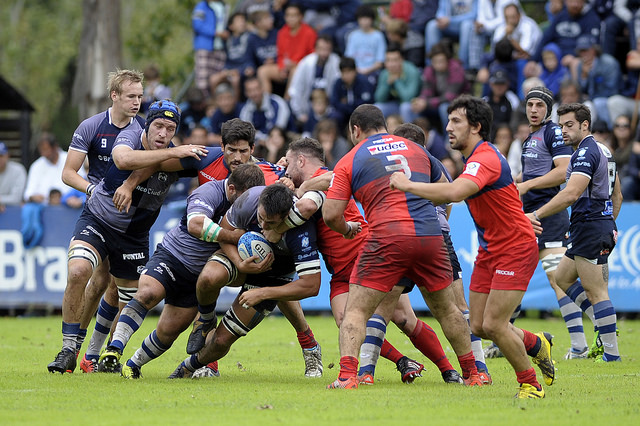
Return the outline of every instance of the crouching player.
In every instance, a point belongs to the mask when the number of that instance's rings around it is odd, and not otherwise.
[[[225,242],[236,244],[243,232],[221,228],[217,223],[227,211],[238,196],[251,187],[264,184],[264,176],[259,166],[248,164],[238,166],[227,180],[209,182],[196,189],[187,199],[187,210],[180,223],[165,236],[141,274],[137,293],[122,311],[112,341],[100,358],[99,370],[114,371],[128,341],[141,325],[148,311],[164,299],[165,305],[155,330],[143,342],[141,346],[122,368],[122,377],[136,379],[141,377],[141,367],[164,353],[182,332],[188,328],[197,311],[196,282],[201,271],[214,252],[219,249],[219,243]]]
[[[257,274],[247,268],[252,262],[251,258],[243,261],[238,254],[236,244],[221,243],[225,253],[231,260],[239,272],[247,272],[243,287],[212,336],[201,350],[183,361],[169,378],[191,377],[196,370],[225,356],[233,343],[253,329],[268,315],[273,311],[278,301],[294,301],[317,295],[320,287],[320,263],[316,240],[316,230],[314,222],[307,222],[284,233],[278,243],[271,244],[275,255],[270,269]],[[294,203],[292,190],[281,184],[274,184],[267,187],[256,187],[250,189],[242,195],[227,213],[221,224],[222,228],[228,230],[263,231],[266,235],[280,226],[287,217]],[[296,272],[299,279],[293,279]]]

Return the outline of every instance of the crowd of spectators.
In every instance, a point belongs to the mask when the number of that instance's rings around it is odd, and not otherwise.
[[[525,0],[394,0],[386,7],[376,7],[360,0],[240,0],[233,9],[222,0],[200,1],[192,12],[195,82],[181,105],[183,118],[174,143],[220,145],[221,124],[234,117],[252,122],[257,130],[255,156],[277,163],[291,141],[300,136],[311,136],[321,141],[330,169],[352,146],[345,131],[350,114],[361,104],[374,103],[384,112],[390,131],[399,124],[413,121],[428,134],[427,147],[456,176],[462,168],[462,160],[446,141],[447,105],[460,94],[471,93],[486,98],[495,114],[491,138],[508,160],[515,177],[520,171],[521,143],[528,134],[523,100],[528,88],[543,84],[556,95],[551,119],[555,121],[558,104],[582,101],[592,110],[595,138],[608,146],[616,157],[625,200],[640,200],[640,135],[638,121],[640,50],[637,34],[640,28],[640,0],[551,0],[544,2],[546,19],[539,23],[526,14],[524,6],[544,4]],[[24,176],[17,163],[8,160],[8,148],[0,142],[0,206],[27,203],[82,205],[84,195],[71,193],[60,177],[65,154],[51,134],[42,132],[38,144],[39,157]],[[173,95],[155,66],[144,70],[145,77],[142,115],[150,103]],[[190,188],[186,184],[175,196],[182,196]]]
[[[297,135],[322,137],[334,164],[344,152],[345,128],[350,113],[361,103],[375,103],[390,121],[414,122],[433,135],[435,155],[449,165],[454,175],[461,169],[461,158],[451,151],[443,139],[448,104],[460,94],[470,93],[485,97],[495,114],[491,136],[516,170],[523,129],[525,88],[543,84],[555,94],[556,105],[577,100],[590,106],[595,122],[612,131],[623,115],[629,122],[630,142],[625,144],[614,137],[603,140],[615,152],[625,151],[628,155],[616,155],[627,200],[635,198],[637,181],[635,135],[640,50],[636,42],[636,27],[640,28],[640,0],[553,0],[536,2],[512,0],[396,0],[381,8],[359,0],[311,1],[243,0],[232,10],[221,1],[200,1],[192,14],[196,68],[196,85],[205,104],[199,108],[208,113],[181,128],[181,138],[188,138],[195,123],[207,128],[209,144],[219,144],[219,125],[233,116],[252,121],[258,130],[256,152],[272,160]],[[536,22],[524,9],[544,4],[545,22]],[[275,139],[270,136],[271,129],[277,128]]]

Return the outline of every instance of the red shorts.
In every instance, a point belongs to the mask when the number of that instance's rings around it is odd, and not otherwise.
[[[470,290],[481,293],[488,293],[492,290],[515,290],[526,291],[531,278],[538,264],[538,246],[536,240],[524,243],[510,249],[508,253],[503,253],[491,254],[481,248],[479,249],[470,282]]]
[[[334,272],[331,277],[330,284],[330,300],[339,295],[345,293],[349,293],[349,281],[356,259],[357,258],[353,258],[348,266],[343,268],[339,271]]]
[[[367,238],[350,279],[350,283],[360,285],[382,291],[388,292],[405,276],[431,293],[445,288],[452,283],[452,272],[447,249],[441,234],[436,236],[397,236],[393,238],[385,239]]]

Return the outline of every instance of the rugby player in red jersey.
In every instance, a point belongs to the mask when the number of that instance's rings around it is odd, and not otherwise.
[[[449,122],[446,128],[452,148],[460,151],[466,160],[464,172],[451,183],[424,183],[412,176],[398,171],[391,176],[390,187],[431,200],[436,204],[440,204],[465,200],[476,226],[480,245],[470,283],[470,322],[473,333],[479,337],[492,339],[499,347],[514,369],[520,386],[517,398],[542,398],[545,394],[526,355],[530,355],[541,370],[547,385],[551,385],[555,377],[555,370],[551,356],[551,336],[545,333],[533,333],[514,327],[509,321],[512,313],[520,302],[537,265],[538,251],[534,229],[522,210],[522,205],[507,162],[494,145],[486,141],[490,132],[492,112],[488,104],[480,99],[464,95],[454,100],[448,108]]]
[[[366,323],[382,300],[400,279],[407,277],[417,284],[458,357],[465,382],[470,385],[482,385],[471,349],[468,326],[454,302],[451,266],[434,205],[424,198],[395,191],[388,186],[389,178],[394,171],[403,170],[422,182],[429,183],[431,174],[431,164],[424,148],[408,140],[388,134],[382,112],[374,105],[361,105],[352,113],[349,124],[349,131],[356,146],[338,162],[323,208],[323,219],[329,228],[350,238],[353,234],[353,226],[345,220],[344,213],[352,196],[362,204],[370,231],[350,277],[350,285],[344,317],[340,329],[340,375],[328,388],[357,388],[358,352],[365,336]]]

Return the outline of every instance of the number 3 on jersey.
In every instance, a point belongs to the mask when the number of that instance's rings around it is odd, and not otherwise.
[[[407,159],[402,155],[395,154],[386,156],[387,160],[395,163],[385,166],[385,170],[392,173],[396,171],[402,170],[409,180],[411,177],[411,171]]]

